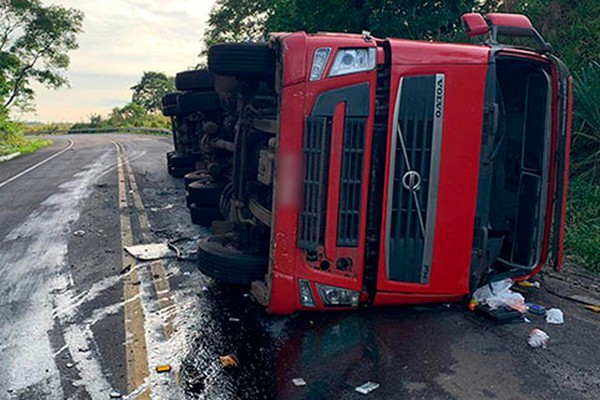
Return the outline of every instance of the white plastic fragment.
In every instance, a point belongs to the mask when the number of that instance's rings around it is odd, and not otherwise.
[[[366,395],[379,388],[380,384],[373,382],[369,381],[355,388],[355,392],[356,391],[362,394]]]
[[[305,386],[307,384],[305,380],[302,378],[294,378],[293,380],[292,378],[292,382],[296,387]]]
[[[553,308],[546,311],[546,322],[550,324],[563,324],[564,322],[564,318],[563,314],[561,310],[556,308]]]
[[[549,339],[549,337],[547,333],[537,328],[532,330],[529,338],[528,343],[531,347],[536,348],[540,347],[545,348],[547,347],[547,343]]]
[[[473,298],[479,303],[485,303],[493,310],[499,307],[504,306],[514,309],[522,313],[526,312],[525,299],[521,294],[511,291],[510,289],[513,283],[512,279],[506,277],[506,279],[490,283],[477,289],[473,294]]]
[[[176,255],[174,251],[170,248],[167,243],[156,243],[154,244],[145,244],[141,245],[129,246],[125,247],[125,250],[134,257],[140,260],[148,261],[171,257],[175,257]]]

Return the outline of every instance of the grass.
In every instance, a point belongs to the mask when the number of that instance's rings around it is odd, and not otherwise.
[[[589,270],[598,273],[600,272],[600,186],[589,182],[589,180],[579,177],[570,179],[569,187],[565,241],[565,250],[568,256],[569,256]]]
[[[49,139],[24,137],[19,140],[12,140],[9,142],[4,142],[0,139],[0,156],[1,156],[18,152],[22,154],[27,154],[32,153],[40,149],[48,146],[52,144],[52,140]]]

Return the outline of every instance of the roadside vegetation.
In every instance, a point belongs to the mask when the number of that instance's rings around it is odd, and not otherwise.
[[[50,144],[51,140],[40,138],[29,138],[23,134],[28,130],[24,125],[10,120],[10,111],[28,111],[33,109],[35,94],[32,84],[41,84],[48,88],[59,88],[69,84],[63,73],[69,66],[69,53],[78,48],[77,35],[82,31],[83,13],[77,10],[56,5],[45,5],[39,0],[0,0],[0,155],[10,154],[15,152],[29,153]]]
[[[27,137],[23,135],[23,126],[17,123],[5,120],[1,120],[0,123],[0,156],[16,153],[26,154],[31,153],[39,149],[47,146],[51,144],[52,140],[44,138],[34,137]]]

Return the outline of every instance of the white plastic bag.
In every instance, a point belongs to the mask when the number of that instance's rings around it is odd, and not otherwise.
[[[508,278],[503,280],[494,282],[479,288],[474,292],[473,297],[477,302],[486,304],[493,310],[499,307],[504,306],[517,310],[522,313],[526,312],[527,308],[525,304],[525,299],[521,294],[511,291],[510,289],[513,283],[512,279]]]
[[[561,310],[556,308],[553,308],[546,311],[546,322],[550,324],[563,324],[564,322],[564,318],[563,314]]]
[[[532,330],[529,338],[528,343],[531,347],[536,348],[541,347],[545,349],[547,347],[547,343],[549,339],[549,336],[545,332],[537,328]]]
[[[488,298],[492,297],[509,290],[512,285],[512,279],[508,278],[503,280],[490,283],[483,286],[477,289],[473,294],[473,298],[480,303],[486,302]]]

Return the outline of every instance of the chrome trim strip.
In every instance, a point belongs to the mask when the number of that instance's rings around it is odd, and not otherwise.
[[[443,125],[444,109],[445,79],[445,74],[435,74],[434,112],[432,145],[430,163],[430,175],[426,221],[424,249],[421,277],[421,283],[429,283],[429,278],[433,256],[438,198],[438,190],[440,167],[441,152]]]

